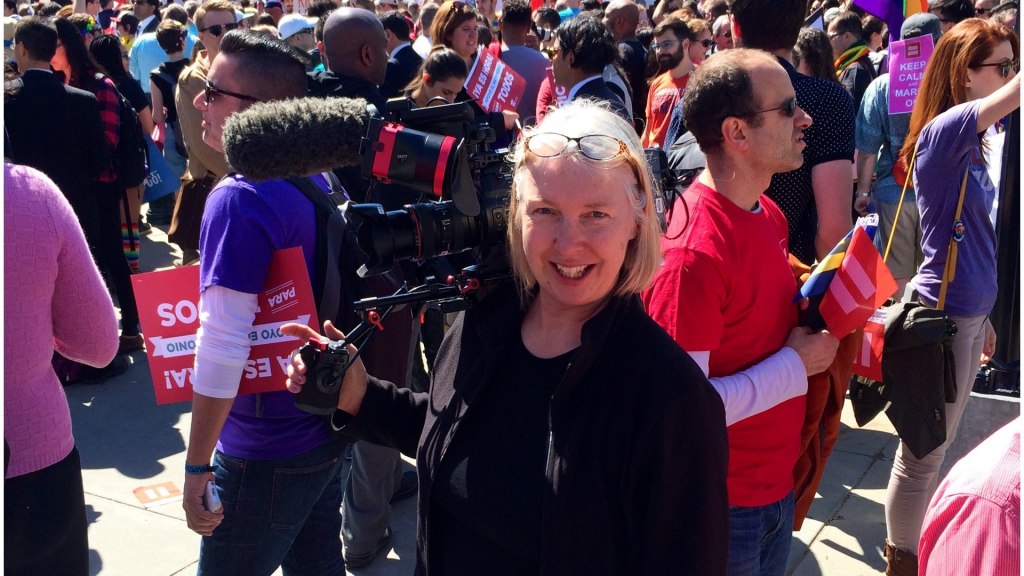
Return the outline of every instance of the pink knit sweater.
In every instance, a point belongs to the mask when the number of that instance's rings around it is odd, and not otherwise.
[[[67,200],[49,178],[32,168],[4,164],[4,435],[12,453],[6,478],[27,474],[57,463],[69,454],[74,445],[69,409],[64,391],[51,367],[51,358],[54,348],[68,358],[97,367],[105,366],[115,356],[118,345],[118,327],[113,304],[89,252],[81,227]]]

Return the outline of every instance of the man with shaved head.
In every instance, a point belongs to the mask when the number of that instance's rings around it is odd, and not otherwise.
[[[330,96],[356,98],[363,98],[383,111],[385,99],[378,88],[385,79],[389,55],[387,49],[387,38],[384,28],[376,14],[360,8],[342,7],[331,13],[324,26],[323,37],[323,57],[326,71],[312,74],[310,82],[310,94],[314,96]]]
[[[621,55],[621,62],[627,76],[632,94],[634,123],[639,127],[644,126],[648,87],[644,76],[648,55],[648,48],[636,38],[636,33],[640,16],[640,8],[631,0],[612,0],[605,9],[603,21],[612,34],[618,44]]]
[[[391,547],[390,503],[412,496],[417,488],[415,472],[403,472],[402,460],[397,450],[359,441],[352,448],[352,466],[344,493],[342,508],[343,523],[341,533],[345,549],[345,561],[350,568],[361,568],[370,565],[378,555]],[[389,57],[387,34],[379,16],[362,8],[342,7],[331,13],[324,25],[322,50],[326,71],[311,76],[310,93],[315,96],[332,96],[365,99],[383,113],[386,100],[378,87],[385,81]],[[366,201],[368,181],[361,177],[359,166],[338,168],[334,171],[352,200],[358,202]],[[416,201],[394,188],[379,185],[377,191],[384,191],[374,201],[384,201],[386,209],[394,209],[405,203]]]
[[[387,38],[384,28],[376,14],[361,8],[341,7],[331,13],[324,24],[321,50],[325,71],[311,73],[309,77],[309,95],[319,97],[363,98],[383,113],[386,99],[378,88],[385,78],[389,56],[387,49]],[[335,169],[335,173],[354,202],[365,202],[368,182],[361,177],[359,166]]]

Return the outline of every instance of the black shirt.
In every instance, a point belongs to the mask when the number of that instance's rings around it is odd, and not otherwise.
[[[543,498],[547,486],[546,475],[549,428],[548,417],[551,397],[564,375],[574,351],[549,359],[535,358],[519,340],[508,356],[505,369],[496,371],[498,377],[480,392],[480,397],[455,434],[439,466],[434,484],[431,527],[439,552],[432,560],[439,573],[449,576],[487,574],[491,576],[538,574],[541,543]]]
[[[171,62],[164,62],[155,70],[151,73],[150,77],[160,91],[163,98],[163,104],[167,111],[166,122],[171,123],[176,122],[178,118],[175,101],[174,93],[180,73],[190,63],[186,58]],[[173,82],[168,82],[167,77],[173,79]]]
[[[852,163],[854,155],[855,111],[851,97],[839,83],[800,74],[787,60],[779,59],[780,63],[788,72],[800,106],[812,117],[813,123],[805,132],[804,164],[801,168],[787,173],[775,174],[766,193],[779,207],[787,218],[789,229],[789,251],[805,264],[812,264],[816,256],[814,243],[818,221],[813,189],[811,183],[811,170],[816,165],[835,160],[848,160]],[[852,190],[836,192],[852,197]]]
[[[117,89],[131,104],[135,111],[139,113],[150,105],[149,97],[145,94],[138,81],[128,74],[126,74],[114,82]]]

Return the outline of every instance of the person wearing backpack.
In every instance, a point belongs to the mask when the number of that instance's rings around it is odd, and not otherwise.
[[[180,73],[189,64],[185,56],[185,46],[188,32],[186,27],[176,20],[164,19],[158,27],[156,34],[158,43],[167,55],[168,60],[151,72],[149,80],[153,111],[154,124],[163,127],[164,135],[164,157],[177,175],[183,174],[186,167],[187,154],[181,132],[175,100],[175,91]]]
[[[118,357],[104,370],[123,371],[129,364],[122,355],[144,348],[144,339],[140,333],[137,306],[131,282],[131,270],[123,252],[119,211],[124,189],[132,185],[138,185],[145,176],[144,151],[143,164],[139,166],[137,143],[134,157],[125,150],[129,139],[141,139],[141,126],[121,126],[124,120],[138,122],[134,109],[125,110],[124,100],[111,79],[99,72],[99,67],[86,48],[78,29],[66,19],[58,18],[54,22],[60,42],[50,64],[56,72],[63,75],[66,84],[95,94],[98,102],[105,138],[113,160],[112,165],[99,176],[94,187],[96,216],[93,222],[83,222],[93,255],[100,269],[111,281],[120,307],[122,326]]]

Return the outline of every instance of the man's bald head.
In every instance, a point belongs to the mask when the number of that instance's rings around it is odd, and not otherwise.
[[[631,0],[612,0],[605,9],[604,16],[604,21],[605,25],[612,33],[618,42],[634,37],[639,23],[639,7]]]
[[[342,7],[331,13],[324,25],[323,35],[324,51],[331,68],[335,74],[353,76],[365,79],[379,85],[384,79],[388,56],[386,49],[387,37],[379,18],[373,13],[360,8]]]

